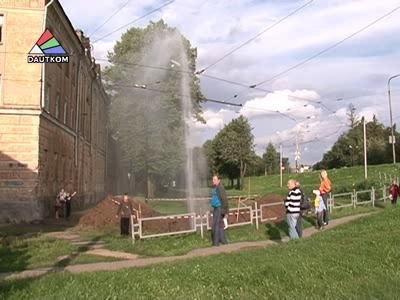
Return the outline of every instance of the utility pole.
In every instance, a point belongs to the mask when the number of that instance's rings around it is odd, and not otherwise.
[[[365,117],[363,117],[363,124],[364,146],[364,169],[365,179],[367,179],[367,150],[366,133],[366,124]]]
[[[393,164],[397,163],[396,162],[395,145],[395,141],[393,124],[392,115],[391,96],[390,85],[390,81],[395,78],[400,77],[400,73],[389,78],[387,83],[388,89],[389,108],[390,112],[390,117],[391,135],[392,150],[393,160]]]
[[[283,185],[283,165],[282,160],[283,162],[282,155],[283,155],[282,150],[282,144],[280,144],[280,186],[282,189]]]
[[[299,161],[301,153],[300,154],[299,145],[298,137],[296,137],[296,146],[295,157],[295,161],[296,173],[300,172],[299,171]]]

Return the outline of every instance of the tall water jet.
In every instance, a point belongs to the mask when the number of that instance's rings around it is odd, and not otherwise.
[[[182,39],[180,39],[179,43],[181,55],[182,62],[181,66],[182,70],[181,85],[181,95],[182,113],[184,124],[184,139],[185,147],[184,145],[186,162],[185,165],[185,179],[187,206],[188,212],[194,212],[195,210],[194,180],[195,174],[194,175],[193,156],[193,147],[191,143],[191,133],[192,113],[193,109],[190,86],[190,81],[189,62]]]

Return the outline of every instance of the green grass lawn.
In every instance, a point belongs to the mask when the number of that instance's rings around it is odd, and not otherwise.
[[[272,299],[398,299],[398,283],[400,279],[400,206],[383,210],[382,212],[327,231],[307,239],[277,245],[264,249],[249,249],[236,253],[219,255],[151,266],[117,271],[76,274],[63,273],[51,274],[35,279],[4,282],[0,284],[0,298],[15,299],[147,299]]]
[[[138,240],[133,244],[130,237],[121,237],[117,226],[109,227],[104,231],[93,231],[84,235],[85,238],[100,240],[105,241],[105,248],[110,250],[121,251],[138,254],[144,256],[169,256],[185,254],[191,250],[210,246],[211,242],[210,231],[206,232],[203,239],[199,233],[189,234]],[[227,230],[227,237],[230,242],[250,241],[264,240],[268,239],[279,240],[283,237],[288,235],[286,222],[282,222],[277,224],[271,223],[260,224],[259,230],[256,229],[255,225],[246,225],[238,227],[232,227]],[[368,205],[355,208],[349,208],[337,209],[331,215],[332,219],[354,214],[368,212],[379,211],[388,204],[379,203],[380,207],[373,208],[372,206]],[[306,228],[314,225],[315,219],[315,215],[306,215],[303,219],[303,227]]]
[[[182,201],[149,201],[147,204],[149,205],[155,210],[163,214],[171,215],[172,214],[179,214],[186,213],[187,211],[187,207],[186,202]]]
[[[74,246],[67,242],[39,235],[34,237],[24,238],[26,237],[14,237],[10,236],[0,239],[0,272],[7,272],[44,267],[49,267],[55,265],[58,257],[71,254],[73,252],[78,250],[79,246]]]

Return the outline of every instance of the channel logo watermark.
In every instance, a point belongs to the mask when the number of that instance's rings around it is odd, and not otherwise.
[[[38,40],[32,48],[28,54],[27,59],[27,63],[69,63],[69,57],[65,50],[54,36],[49,29],[46,29]]]

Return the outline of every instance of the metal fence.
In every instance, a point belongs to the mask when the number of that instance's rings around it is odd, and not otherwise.
[[[133,242],[137,238],[141,239],[198,232],[199,232],[203,238],[205,230],[211,230],[212,219],[213,217],[212,212],[208,212],[199,214],[191,213],[162,216],[143,218],[140,215],[132,216],[131,221],[131,229]],[[232,227],[248,225],[255,225],[258,230],[259,223],[263,223],[278,220],[285,212],[283,202],[278,202],[263,204],[259,205],[256,201],[250,204],[244,204],[245,200],[256,200],[257,195],[239,196],[228,197],[231,199],[238,199],[238,207],[229,209],[228,218],[228,226]],[[376,191],[374,187],[369,190],[355,191],[347,193],[330,194],[328,201],[329,212],[335,209],[354,207],[368,204],[375,206],[375,201],[386,201],[388,198],[387,188],[383,186]],[[178,199],[151,199],[162,201],[184,201],[180,198]],[[203,200],[208,198],[196,198]],[[152,223],[158,224],[152,227]]]
[[[370,190],[366,190],[358,191],[353,190],[353,192],[347,193],[332,194],[328,200],[329,211],[336,209],[348,207],[356,207],[360,205],[371,204],[369,205],[375,206],[375,202],[380,201],[386,201],[388,198],[387,188],[385,187],[378,189],[378,198],[377,196],[377,192],[373,186]]]

